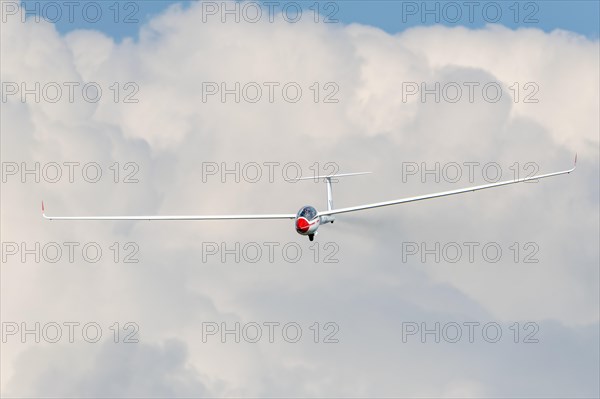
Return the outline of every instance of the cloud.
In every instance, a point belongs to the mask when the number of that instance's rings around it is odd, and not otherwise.
[[[107,327],[115,322],[134,321],[140,325],[141,343],[123,347],[105,342],[79,352],[79,346],[29,346],[14,340],[2,344],[2,391],[15,396],[81,396],[90,392],[110,396],[371,396],[513,396],[526,395],[597,396],[598,278],[598,42],[564,31],[545,33],[536,29],[422,27],[391,35],[370,26],[316,24],[310,21],[245,24],[201,23],[200,2],[184,8],[174,5],[143,27],[137,40],[114,41],[98,31],[78,30],[60,36],[51,24],[10,20],[2,25],[2,82],[80,83],[96,82],[104,91],[99,102],[63,99],[54,103],[11,96],[2,106],[2,159],[3,163],[97,162],[104,174],[99,183],[87,183],[77,173],[75,181],[21,183],[18,175],[3,183],[1,213],[3,242],[97,242],[105,250],[101,262],[21,262],[14,256],[2,266],[2,321],[96,321]],[[580,158],[575,174],[525,185],[341,217],[321,230],[315,245],[296,235],[290,222],[220,223],[75,223],[42,221],[37,210],[42,197],[51,214],[161,214],[293,212],[306,203],[324,206],[325,188],[312,182],[287,183],[280,177],[286,163],[296,162],[306,174],[331,162],[345,171],[373,170],[375,175],[349,178],[334,186],[335,206],[354,205],[484,182],[480,166],[497,161],[506,177],[515,163],[536,162],[541,172],[568,168],[576,151]],[[510,343],[441,344],[401,343],[402,322],[461,322],[470,320],[499,322],[509,338],[513,323],[537,322],[541,342],[532,346]],[[255,344],[201,340],[204,322],[250,323],[297,321],[303,328],[304,340],[294,345],[281,339]],[[485,262],[480,251],[475,262],[421,262],[418,255],[403,261],[403,244],[468,243],[498,243],[504,252],[499,263]],[[456,183],[417,176],[401,181],[405,163],[479,162],[474,183],[463,177]],[[208,161],[231,168],[249,163],[278,162],[273,184],[265,178],[256,183],[218,175],[203,181],[203,168]],[[232,248],[278,242],[273,262],[263,255],[257,263],[213,256],[204,261],[206,243]],[[264,90],[260,102],[206,95],[207,83],[234,89],[236,82]],[[460,101],[431,101],[434,96],[406,95],[407,84],[434,88],[435,82],[464,90]],[[337,322],[340,343],[314,344],[310,325]],[[114,263],[112,245],[117,241],[123,257],[127,242],[139,245],[138,264]],[[303,94],[298,102],[286,101],[282,88],[287,82],[299,85]],[[483,99],[481,88],[489,82],[501,88],[503,96],[495,102]],[[287,244],[299,245],[303,255],[297,263],[287,261],[281,249]],[[123,184],[126,161],[139,165],[136,184]],[[536,263],[523,263],[531,241],[537,246]],[[478,83],[473,103],[465,95],[468,82]],[[268,101],[268,82],[276,82],[274,102]],[[324,263],[328,254],[339,262]],[[338,102],[324,103],[327,94]],[[124,102],[128,94],[139,102]],[[520,101],[528,95],[538,102]],[[120,174],[115,184],[115,161]]]
[[[161,345],[131,344],[118,345],[111,342],[106,342],[98,345],[66,346],[53,346],[26,350],[16,363],[16,378],[9,383],[6,393],[13,397],[41,396],[82,397],[195,397],[207,395],[207,390],[198,374],[188,363],[186,344],[177,340],[170,340]],[[52,359],[51,367],[39,359]]]

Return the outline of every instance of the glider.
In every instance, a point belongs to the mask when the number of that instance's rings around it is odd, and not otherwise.
[[[442,197],[524,182],[571,173],[576,169],[577,155],[573,167],[567,170],[528,177],[453,190],[393,200],[343,208],[334,208],[332,197],[332,178],[362,175],[372,172],[348,173],[299,178],[294,180],[324,179],[327,189],[327,210],[319,212],[312,206],[303,206],[296,214],[258,214],[236,215],[188,215],[166,216],[49,216],[45,214],[44,205],[42,200],[42,214],[44,218],[51,220],[146,220],[150,221],[157,220],[226,220],[295,219],[295,229],[300,235],[307,236],[312,241],[320,225],[334,222],[336,214],[340,214],[424,200]]]

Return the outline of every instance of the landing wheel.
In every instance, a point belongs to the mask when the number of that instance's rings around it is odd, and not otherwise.
[[[311,234],[308,236],[310,241],[312,242],[314,239],[314,234]]]

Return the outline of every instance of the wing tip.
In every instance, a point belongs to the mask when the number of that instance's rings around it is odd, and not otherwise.
[[[48,219],[49,219],[45,214],[45,209],[44,202],[42,199],[41,204],[41,209],[43,218]]]

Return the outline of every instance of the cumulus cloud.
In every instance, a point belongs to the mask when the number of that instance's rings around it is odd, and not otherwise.
[[[53,347],[25,345],[14,339],[2,344],[2,391],[13,396],[282,396],[592,396],[598,394],[598,108],[598,42],[564,31],[545,33],[536,29],[422,27],[391,35],[371,26],[316,24],[309,20],[227,24],[201,21],[201,4],[196,2],[188,8],[173,6],[141,28],[139,39],[116,42],[99,31],[77,30],[61,36],[50,23],[10,19],[2,25],[2,82],[97,82],[104,90],[100,101],[21,102],[18,94],[2,103],[2,162],[98,162],[106,175],[100,182],[21,182],[17,174],[3,184],[1,213],[3,242],[99,242],[106,252],[101,262],[22,262],[13,257],[2,266],[2,321],[96,321],[107,328],[112,322],[137,321],[141,343],[124,346],[103,341],[79,353],[69,344]],[[334,187],[336,206],[360,204],[483,182],[480,168],[473,183],[463,177],[458,183],[413,177],[402,182],[403,163],[497,162],[506,175],[514,163],[536,162],[542,172],[568,168],[576,151],[580,155],[577,173],[541,182],[345,217],[323,227],[317,239],[319,263],[314,261],[315,247],[294,232],[290,222],[108,223],[43,221],[37,210],[43,197],[51,214],[171,214],[293,212],[306,203],[324,207],[325,188],[312,182],[288,184],[281,177],[282,164],[296,161],[308,174],[315,163],[333,162],[343,171],[373,170],[375,175],[345,180]],[[511,335],[498,346],[479,339],[474,343],[421,343],[419,338],[402,342],[403,322],[498,322],[507,337],[514,322],[539,325],[538,344],[513,344]],[[204,322],[250,323],[295,322],[302,326],[305,338],[295,345],[279,338],[255,344],[201,340]],[[402,262],[402,243],[471,242],[499,242],[505,252],[500,261],[424,262],[417,256]],[[476,95],[484,84],[496,81],[504,94],[496,101],[431,101],[432,96],[406,95],[407,82],[426,85],[477,82]],[[273,184],[265,177],[254,183],[215,176],[203,181],[205,163],[280,162]],[[274,263],[263,257],[256,263],[215,256],[204,262],[206,242],[226,245],[279,242]],[[265,91],[257,103],[206,96],[207,83],[257,82]],[[114,242],[139,244],[138,264],[113,263],[110,247]],[[339,326],[338,344],[313,343],[311,325],[333,321]],[[110,166],[119,161],[122,180],[124,161],[139,164],[138,184],[115,184]],[[281,87],[290,81],[304,89],[296,104],[282,99]],[[279,249],[288,242],[299,246],[304,254],[298,263],[287,262]],[[528,241],[537,244],[536,263],[522,263]],[[536,103],[513,101],[515,86],[523,96],[535,92]],[[268,101],[264,82],[278,82],[275,102]],[[337,263],[324,263],[328,242],[335,244]],[[321,101],[314,103],[312,84],[319,84]],[[513,243],[520,245],[519,262],[513,261]],[[135,103],[125,103],[121,97],[134,92]],[[120,101],[114,101],[113,83],[118,82]],[[322,102],[331,92],[337,103]]]
[[[186,345],[179,340],[168,340],[163,345],[131,344],[115,345],[111,342],[102,343],[98,349],[89,344],[78,347],[67,346],[32,348],[24,352],[15,365],[17,370],[16,377],[8,383],[7,394],[18,396],[105,397],[191,397],[206,396],[208,392],[200,377],[188,363]],[[39,361],[40,352],[53,363],[51,367]],[[73,365],[77,365],[78,371],[74,372]]]

